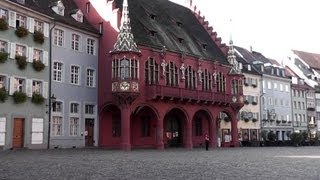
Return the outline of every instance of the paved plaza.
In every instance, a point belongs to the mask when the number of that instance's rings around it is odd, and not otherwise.
[[[12,150],[0,152],[0,179],[91,179],[183,179],[285,179],[320,179],[320,147],[267,147],[259,148],[224,148],[207,151],[203,149],[195,149],[191,150],[181,149],[167,149],[163,151],[153,150],[135,150],[128,152],[112,150],[96,149],[65,149],[43,150]]]

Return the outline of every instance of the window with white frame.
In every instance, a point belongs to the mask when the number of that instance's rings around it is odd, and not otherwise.
[[[7,21],[8,19],[8,11],[4,9],[1,9],[0,7],[0,18],[1,18]]]
[[[42,84],[42,82],[40,81],[33,81],[32,84],[32,93],[41,94]]]
[[[70,124],[69,122],[70,126],[70,136],[76,136],[78,135],[79,123],[79,118],[73,117],[70,118]]]
[[[94,114],[94,109],[95,105],[90,104],[86,104],[85,107],[85,114],[92,114],[90,115]]]
[[[5,41],[0,40],[0,52],[8,52],[8,43]]]
[[[63,68],[63,64],[59,62],[54,62],[53,65],[53,79],[54,81],[58,81],[61,82],[62,80],[62,74]]]
[[[17,14],[16,17],[16,27],[22,27],[27,28],[27,24],[26,17],[19,14]]]
[[[272,89],[272,86],[270,81],[268,81],[268,89]]]
[[[63,46],[64,36],[64,31],[60,29],[54,29],[54,45],[62,47]]]
[[[61,136],[62,134],[62,117],[57,116],[53,116],[52,118],[51,131],[51,135],[54,136]]]
[[[52,106],[52,112],[61,113],[62,113],[63,105],[63,103],[59,101],[57,101],[53,103]]]
[[[36,20],[34,22],[34,30],[36,31],[43,32],[44,30],[44,23],[40,21]]]
[[[70,113],[76,114],[79,113],[79,104],[77,103],[71,103],[70,106]]]
[[[21,56],[26,56],[26,47],[21,45],[16,45],[16,55]]]
[[[94,87],[95,85],[95,70],[91,69],[87,69],[87,73],[86,84],[88,87]]]
[[[0,75],[0,89],[3,88],[5,88],[6,78],[6,76]]]
[[[288,92],[289,92],[289,86],[287,85],[285,85],[285,91]]]
[[[71,68],[71,84],[74,84],[79,85],[79,79],[80,71],[80,67],[72,65]]]
[[[13,85],[14,89],[13,88],[14,92],[18,91],[19,92],[24,92],[25,83],[25,79],[19,78],[14,78],[14,87]]]
[[[36,49],[34,49],[33,52],[33,60],[36,61],[42,61],[42,54],[43,54],[42,50]]]
[[[283,91],[283,84],[280,84],[280,91]]]
[[[94,55],[95,47],[95,40],[91,39],[87,39],[87,53],[93,55]]]
[[[277,90],[277,84],[278,83],[274,82],[274,89]]]
[[[76,34],[72,34],[71,48],[74,50],[79,51],[80,37],[80,36]]]

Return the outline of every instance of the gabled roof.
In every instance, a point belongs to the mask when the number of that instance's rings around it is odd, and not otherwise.
[[[82,23],[77,21],[73,18],[72,18],[71,14],[73,14],[75,10],[78,10],[78,8],[76,4],[75,4],[73,0],[60,0],[63,4],[65,8],[65,12],[63,17],[55,13],[51,8],[53,6],[57,5],[58,0],[25,0],[25,5],[22,6],[24,6],[31,9],[36,11],[54,18],[57,21],[77,28],[94,33],[99,33],[98,30],[91,26],[85,17],[83,17],[83,21]],[[9,0],[12,2],[17,3],[16,0]]]
[[[134,36],[134,39],[137,44],[161,49],[164,45],[168,51],[183,53],[196,57],[215,60],[219,61],[220,63],[229,64],[226,57],[221,50],[215,43],[191,10],[187,8],[167,0],[128,0],[132,32]],[[122,9],[122,0],[116,0],[117,8]],[[150,35],[150,30],[155,31],[154,36]],[[203,48],[202,44],[206,44],[206,49]]]
[[[315,69],[320,69],[320,54],[312,53],[296,50],[292,50],[294,53],[295,54],[301,59],[306,62],[309,66]]]

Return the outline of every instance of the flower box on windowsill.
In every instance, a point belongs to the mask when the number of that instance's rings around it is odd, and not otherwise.
[[[249,122],[249,118],[244,118],[245,123],[246,122]]]
[[[257,122],[259,120],[257,118],[253,118],[252,121],[253,122]]]
[[[24,56],[16,55],[15,57],[16,61],[16,65],[17,64],[19,69],[22,70],[24,70],[25,69],[27,65],[26,56]]]
[[[4,103],[7,99],[8,98],[8,94],[5,88],[3,87],[4,88],[0,88],[0,103]]]
[[[245,99],[244,104],[248,105],[250,103],[248,102],[250,101],[246,100]]]
[[[34,41],[40,44],[43,44],[44,42],[44,34],[42,32],[38,31],[34,31],[34,33],[33,37]]]
[[[37,93],[33,93],[31,101],[32,101],[32,103],[39,105],[43,104],[44,100],[44,98],[41,94]]]
[[[28,34],[28,30],[24,27],[20,26],[19,28],[18,26],[15,32],[16,35],[21,38],[27,36]]]
[[[38,71],[42,71],[45,67],[45,65],[39,60],[33,60],[33,63],[32,63],[34,70],[40,72]]]
[[[8,57],[9,54],[5,52],[0,52],[0,63],[5,63],[7,61]]]
[[[256,88],[258,86],[256,84],[252,84],[252,87]]]
[[[8,29],[8,24],[6,20],[2,18],[0,18],[0,30],[3,31]]]
[[[286,120],[282,120],[282,123],[286,123],[287,121]]]
[[[257,102],[252,102],[252,105],[257,105]]]
[[[276,120],[276,123],[280,123],[282,121],[280,120]]]
[[[13,95],[14,101],[15,104],[19,104],[23,103],[27,100],[27,96],[26,93],[17,91],[16,92],[15,91]]]

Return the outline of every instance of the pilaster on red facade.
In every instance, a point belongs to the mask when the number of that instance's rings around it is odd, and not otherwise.
[[[242,76],[235,57],[233,47],[228,48],[221,40],[200,14],[194,11],[166,0],[140,0],[108,1],[106,6],[104,2],[98,5],[97,0],[75,0],[81,8],[86,8],[87,3],[91,2],[92,8],[85,17],[93,24],[103,23],[103,32],[100,42],[101,52],[99,58],[99,101],[100,133],[99,146],[107,148],[120,148],[126,150],[133,148],[150,148],[164,149],[174,147],[184,147],[189,149],[204,146],[204,137],[207,133],[210,138],[210,146],[215,149],[222,138],[222,146],[238,146],[237,114],[243,105],[242,90]],[[227,131],[220,129],[220,123],[228,123],[231,128]],[[116,22],[120,22],[119,29],[115,27]],[[107,18],[105,14],[111,14]]]

